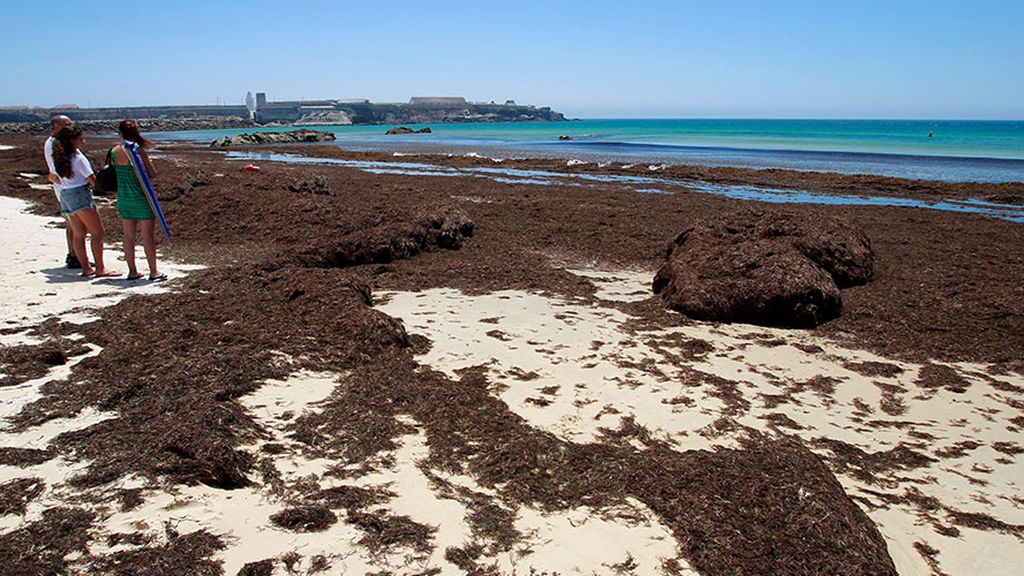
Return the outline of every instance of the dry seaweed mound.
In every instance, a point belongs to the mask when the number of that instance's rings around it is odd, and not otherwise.
[[[466,238],[472,237],[474,230],[474,223],[462,209],[454,207],[438,207],[421,211],[417,219],[418,224],[426,228],[427,240],[428,244],[448,249],[459,249]]]
[[[39,496],[45,490],[45,482],[39,478],[19,478],[0,485],[0,516],[13,514],[24,515],[28,502]]]
[[[668,248],[665,262],[654,278],[653,289],[668,307],[696,319],[788,327],[813,327],[839,316],[842,309],[841,288],[864,283],[872,278],[874,266],[874,253],[866,234],[837,219],[821,218],[811,221],[789,212],[742,211],[701,221],[681,232]]]
[[[337,517],[331,510],[324,506],[297,506],[285,509],[269,517],[272,523],[292,531],[301,532],[313,532],[325,530],[337,522]]]
[[[459,249],[467,237],[473,236],[474,223],[462,209],[451,207],[443,207],[424,210],[411,217],[405,215],[381,219],[367,227],[350,232],[333,243],[306,250],[298,259],[303,265],[314,267],[345,267],[371,263],[385,263],[412,257],[431,248]]]
[[[96,560],[90,572],[115,576],[133,576],[143,574],[150,576],[178,576],[182,575],[203,576],[222,576],[223,568],[218,560],[213,559],[213,555],[225,547],[220,538],[205,531],[199,531],[180,536],[172,530],[168,530],[168,543],[158,546],[149,546],[132,550],[118,552]]]
[[[937,389],[942,388],[954,393],[963,394],[970,386],[970,382],[965,379],[951,367],[933,363],[925,365],[920,369],[917,382],[918,386],[928,389]]]
[[[365,534],[360,543],[368,547],[374,552],[395,547],[408,547],[420,552],[425,552],[431,550],[431,540],[436,528],[416,522],[406,516],[394,515],[382,515],[369,512],[351,512],[347,518],[347,522],[363,530]]]
[[[53,458],[55,455],[51,449],[46,450],[27,448],[5,447],[0,447],[0,465],[25,467],[40,464]]]
[[[246,563],[238,572],[236,576],[272,576],[274,569],[274,559],[265,559],[259,561]]]
[[[41,519],[21,526],[0,536],[0,560],[3,564],[2,573],[9,576],[31,576],[43,574],[69,574],[67,557],[75,552],[86,553],[90,537],[89,530],[94,517],[92,513],[80,509],[66,508],[52,508],[44,511]]]
[[[198,187],[209,186],[212,182],[211,176],[201,169],[194,172],[187,172],[178,176],[173,179],[169,178],[160,185],[157,191],[160,202],[172,202],[190,194]]]
[[[742,450],[720,450],[714,453],[690,452],[678,458],[668,449],[654,450],[655,454],[639,462],[631,481],[634,492],[668,523],[681,543],[684,555],[701,574],[750,574],[790,576],[827,574],[877,576],[897,574],[883,538],[867,515],[853,503],[820,459],[796,441],[758,441]]]
[[[928,466],[935,462],[935,459],[902,443],[887,451],[867,452],[856,446],[839,440],[827,438],[818,438],[816,444],[832,452],[833,457],[830,461],[836,469],[870,484],[877,484],[884,480],[884,476],[898,470],[911,470]]]
[[[325,176],[318,174],[308,175],[295,180],[287,187],[289,191],[301,194],[326,195],[332,194],[330,184]]]
[[[52,367],[65,364],[69,356],[68,351],[65,347],[66,342],[51,337],[41,344],[35,345],[0,346],[0,387],[16,385],[32,379],[41,377]]]

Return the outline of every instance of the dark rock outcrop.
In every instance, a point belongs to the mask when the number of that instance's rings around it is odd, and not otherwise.
[[[812,327],[839,316],[842,309],[841,288],[867,282],[873,275],[874,254],[867,236],[844,222],[827,218],[810,221],[787,212],[744,211],[699,222],[683,231],[668,248],[665,263],[654,278],[653,288],[667,306],[696,319],[788,327]]]
[[[243,145],[270,144],[289,143],[334,141],[336,138],[335,134],[330,132],[303,129],[286,132],[267,132],[239,134],[233,137],[223,137],[212,142],[210,147],[225,147]]]
[[[391,128],[386,131],[386,135],[418,134],[419,133],[431,133],[432,131],[430,127],[426,127],[416,130],[403,126],[399,127]]]

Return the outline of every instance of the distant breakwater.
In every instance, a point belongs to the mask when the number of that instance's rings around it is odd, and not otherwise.
[[[548,107],[515,104],[473,103],[459,99],[455,102],[433,103],[372,103],[368,101],[308,101],[264,102],[252,112],[245,106],[174,106],[91,108],[62,107],[52,108],[0,108],[0,133],[44,133],[49,131],[49,119],[56,114],[66,114],[87,129],[102,132],[115,130],[117,122],[128,117],[137,120],[144,130],[157,131],[206,130],[266,126],[428,124],[494,122],[541,122],[566,121],[564,116]]]
[[[193,117],[171,118],[139,118],[127,115],[107,120],[98,120],[80,119],[72,114],[68,115],[85,131],[93,134],[106,133],[116,133],[118,124],[122,120],[128,118],[136,119],[139,128],[144,133],[170,131],[207,130],[237,129],[252,128],[254,124],[251,119],[239,117]],[[51,130],[49,119],[31,122],[12,122],[0,123],[0,134],[20,133],[25,134],[49,134]]]

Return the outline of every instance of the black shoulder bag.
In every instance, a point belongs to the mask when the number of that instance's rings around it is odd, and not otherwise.
[[[113,158],[113,147],[108,152],[103,167],[95,174],[96,180],[96,184],[94,192],[99,195],[105,195],[111,192],[117,192],[117,177],[116,170]]]

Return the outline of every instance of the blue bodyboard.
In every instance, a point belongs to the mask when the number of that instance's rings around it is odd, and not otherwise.
[[[158,220],[166,236],[169,238],[171,234],[164,215],[160,206],[158,198],[143,162],[138,152],[138,144],[131,142],[125,142],[123,146],[131,162],[133,168],[139,181],[142,186],[144,194],[154,214]]]

